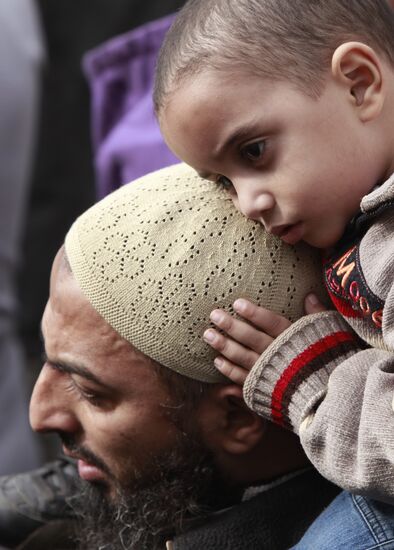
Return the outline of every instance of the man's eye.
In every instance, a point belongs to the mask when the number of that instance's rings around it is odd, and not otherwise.
[[[253,161],[260,160],[264,154],[265,153],[266,145],[265,141],[263,140],[246,145],[242,150],[242,156],[247,159]]]
[[[76,392],[79,398],[88,402],[94,406],[99,407],[103,401],[103,397],[95,391],[80,386],[71,376],[67,388],[67,390],[71,392]]]
[[[99,406],[100,406],[103,400],[102,397],[92,392],[81,390],[80,391],[80,392],[83,398],[94,406],[98,407]]]
[[[231,181],[231,180],[224,176],[218,176],[216,180],[216,181],[220,186],[221,187],[226,190],[231,190],[233,189],[233,185]]]

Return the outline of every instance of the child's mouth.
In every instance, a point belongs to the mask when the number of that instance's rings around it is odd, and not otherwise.
[[[277,236],[284,242],[290,245],[294,245],[301,240],[304,232],[303,227],[303,222],[296,222],[298,223],[285,225],[274,227],[271,231],[271,233]]]
[[[282,241],[290,245],[294,245],[302,239],[304,231],[303,222],[300,222],[284,227],[282,233],[279,235]]]

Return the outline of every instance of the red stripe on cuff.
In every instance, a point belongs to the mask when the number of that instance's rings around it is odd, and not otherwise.
[[[361,311],[353,308],[351,303],[345,299],[340,297],[336,296],[333,292],[329,291],[330,298],[334,305],[336,310],[340,312],[344,316],[348,318],[363,318],[363,315]]]
[[[348,332],[340,331],[329,335],[308,347],[301,354],[294,358],[282,374],[275,386],[271,400],[271,414],[272,420],[276,423],[283,425],[285,424],[285,420],[283,416],[283,397],[287,389],[299,373],[305,367],[318,356],[339,345],[345,342],[354,341],[354,335]],[[277,403],[280,405],[278,409]]]

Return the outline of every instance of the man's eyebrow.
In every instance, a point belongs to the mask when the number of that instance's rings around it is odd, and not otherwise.
[[[69,362],[65,363],[57,360],[53,360],[48,356],[44,350],[43,355],[43,359],[56,369],[62,372],[70,374],[74,374],[85,378],[105,388],[109,388],[109,386],[84,366]],[[44,343],[44,339],[41,327],[40,329],[40,334],[42,342]]]
[[[108,389],[109,387],[108,385],[84,366],[73,363],[68,362],[66,363],[62,361],[53,360],[44,354],[44,357],[49,364],[56,369],[60,371],[65,373],[77,375],[93,382],[99,385]]]

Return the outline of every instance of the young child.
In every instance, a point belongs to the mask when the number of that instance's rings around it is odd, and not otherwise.
[[[262,223],[267,230],[293,245],[301,240],[325,250],[324,278],[337,311],[326,311],[310,296],[307,312],[316,312],[291,325],[287,320],[245,300],[237,300],[233,307],[245,322],[216,309],[210,317],[220,330],[206,330],[205,338],[221,355],[214,361],[220,371],[244,387],[245,400],[254,411],[298,433],[306,453],[319,472],[347,490],[394,503],[394,204],[394,17],[386,0],[189,0],[179,15],[166,39],[159,58],[155,92],[155,108],[166,141],[178,157],[195,168],[204,177],[228,189],[235,204],[244,215]],[[357,351],[349,349],[350,330],[343,330],[342,315],[361,339]]]

